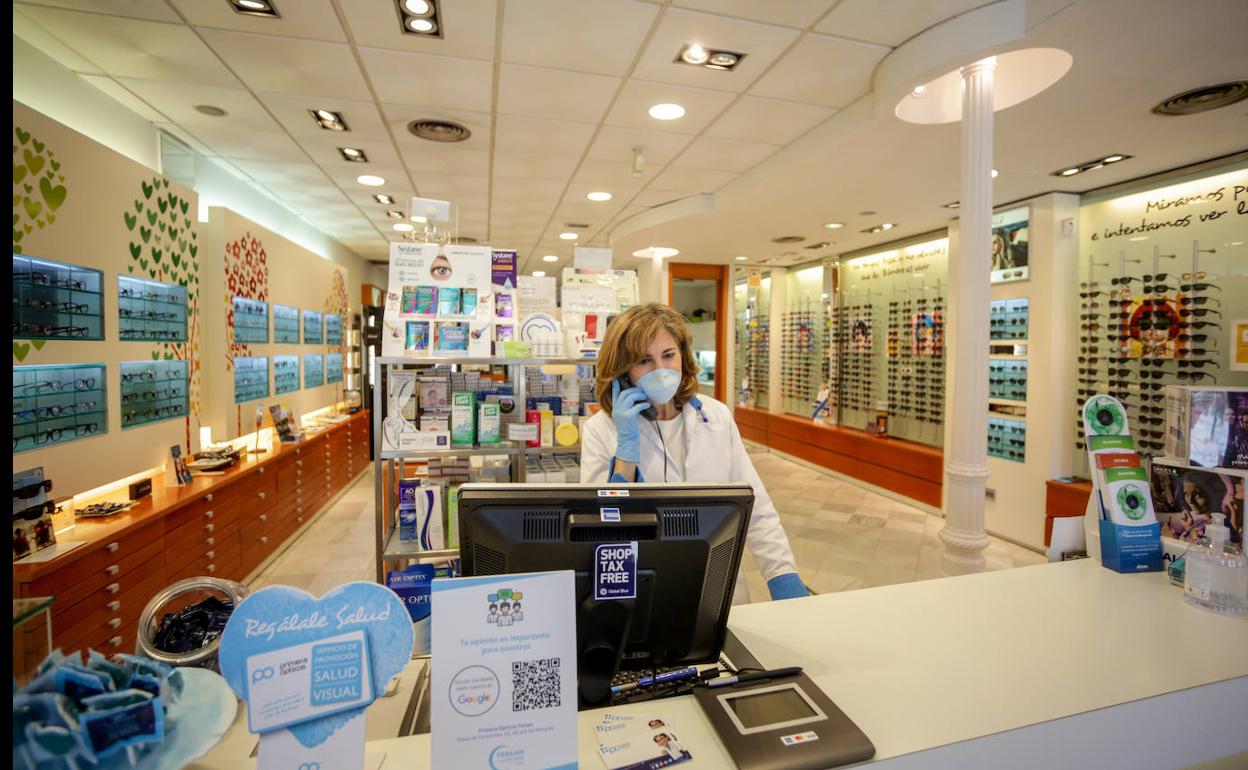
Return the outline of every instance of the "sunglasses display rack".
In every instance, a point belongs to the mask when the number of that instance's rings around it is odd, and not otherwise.
[[[17,452],[107,433],[107,367],[102,364],[71,364],[48,366],[19,366],[13,368],[13,451]]]
[[[874,416],[875,360],[874,351],[876,335],[874,317],[874,308],[869,302],[871,291],[866,291],[867,303],[849,304],[838,308],[837,358],[835,392],[838,406],[842,409],[860,412]],[[842,422],[853,424],[862,420],[846,420],[842,418]]]
[[[323,344],[322,314],[316,311],[304,310],[302,319],[303,335],[303,344]]]
[[[331,353],[325,355],[324,363],[325,367],[325,380],[326,384],[338,383],[342,381],[343,375],[343,362],[341,353]]]
[[[755,396],[755,404],[765,407],[767,403],[769,378],[769,321],[765,318],[749,320],[747,327],[746,346],[748,353],[745,375]]]
[[[1027,396],[1027,383],[1028,363],[1026,359],[1016,358],[1004,358],[990,357],[989,364],[989,401],[1004,401],[1025,403]]]
[[[241,344],[259,344],[268,343],[269,339],[268,322],[268,303],[237,296],[232,299],[234,342]]]
[[[185,342],[187,338],[187,292],[184,286],[125,276],[118,276],[118,289],[119,338],[123,341]]]
[[[783,326],[781,345],[782,370],[785,374],[782,385],[783,396],[791,403],[786,404],[788,411],[808,415],[822,381],[822,365],[824,356],[820,355],[818,330],[822,324],[822,312],[819,305],[804,299],[799,307],[783,314],[782,319]]]
[[[340,315],[334,314],[325,314],[324,319],[324,324],[325,344],[330,345],[340,345],[342,341],[342,319]]]
[[[11,280],[13,290],[12,335],[14,339],[102,340],[104,336],[102,312],[102,295],[103,275],[100,271],[14,253]]]
[[[189,411],[189,362],[185,360],[151,360],[120,363],[121,419],[122,428],[130,428],[187,415]]]
[[[988,422],[988,446],[987,450],[989,456],[1021,463],[1025,462],[1026,425],[1025,421],[990,416]]]
[[[304,388],[311,388],[318,387],[324,384],[323,358],[323,354],[305,354],[303,363],[304,369]]]
[[[939,443],[942,438],[944,399],[944,301],[937,285],[933,287],[906,288],[902,293],[905,299],[888,301],[888,328],[886,356],[887,397],[891,414],[896,420],[892,428],[892,433],[906,438]],[[925,436],[930,425],[934,436]]]
[[[280,344],[298,344],[300,340],[300,313],[298,308],[281,305],[272,304],[273,324],[273,342]]]
[[[990,303],[990,340],[995,341],[1018,340],[1026,340],[1028,336],[1029,306],[1029,299],[998,300]]]
[[[278,395],[296,391],[300,389],[300,370],[299,357],[295,355],[280,355],[273,357],[274,375],[274,393]]]
[[[267,357],[238,357],[233,360],[234,372],[234,402],[238,404],[269,397],[268,361]]]

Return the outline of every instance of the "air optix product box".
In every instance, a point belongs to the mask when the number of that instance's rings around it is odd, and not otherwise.
[[[452,394],[451,434],[452,446],[463,446],[470,447],[474,445],[476,438],[476,392],[460,391]]]
[[[431,625],[432,621],[430,599],[432,579],[442,577],[451,577],[450,568],[444,565],[416,564],[401,571],[388,572],[386,584],[403,602],[414,625],[415,636],[414,647],[414,654],[428,654],[431,649]]]
[[[1166,422],[1165,455],[1192,466],[1248,469],[1248,389],[1238,388],[1172,385],[1166,387]]]
[[[480,403],[478,407],[478,419],[477,432],[478,442],[482,445],[501,443],[501,415],[499,403]]]

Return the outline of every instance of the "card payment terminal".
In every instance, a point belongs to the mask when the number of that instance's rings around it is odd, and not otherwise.
[[[862,731],[802,672],[787,676],[750,681],[717,688],[697,687],[693,693],[739,770],[817,770],[867,760],[875,754],[875,747]]]

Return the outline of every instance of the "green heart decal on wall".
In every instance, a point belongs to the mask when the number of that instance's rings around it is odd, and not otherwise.
[[[141,213],[143,210],[143,203],[139,201],[134,202],[135,211]]]
[[[141,182],[141,188],[144,194],[145,199],[150,199],[151,194],[153,190],[153,186],[145,182]]]
[[[133,231],[134,227],[137,222],[137,216],[132,215],[128,212],[123,212],[123,218],[126,224],[128,230]]]
[[[142,238],[144,243],[148,243],[150,240],[153,231],[140,225],[140,234]]]
[[[46,221],[49,225],[55,222],[56,218],[56,215],[50,212],[46,215]]]
[[[26,234],[30,234],[33,230],[32,226],[28,224],[24,224],[22,229]]]
[[[185,228],[189,230],[191,226],[191,220],[188,218],[184,218],[184,224]]]
[[[158,227],[162,234],[165,230],[166,226],[164,221],[163,220],[158,223]]]
[[[171,252],[171,260],[174,267],[176,267],[181,263],[181,259],[179,254],[175,252]]]
[[[150,225],[155,225],[158,216],[156,212],[150,210],[146,212],[146,216],[148,220]]]
[[[33,140],[32,145],[37,153],[42,153],[45,146],[43,143],[37,140]]]
[[[157,200],[161,215],[165,213],[168,207],[168,205],[163,198]]]
[[[155,248],[151,250],[152,259],[155,264],[159,264],[163,256],[163,250]]]
[[[41,178],[39,184],[41,194],[51,210],[56,211],[65,200],[67,193],[67,189],[62,185],[53,186],[47,178]]]
[[[20,184],[24,179],[28,172],[26,165],[13,165],[13,184]]]
[[[28,142],[30,138],[30,134],[19,127],[15,127],[15,132],[21,144],[24,145]]]
[[[178,248],[180,252],[185,252],[187,247],[187,243],[186,243],[185,239],[178,239]]]
[[[31,348],[28,343],[24,343],[12,342],[13,351],[13,355],[19,362],[24,361],[29,353]]]
[[[61,165],[59,161],[51,160],[50,165],[53,171],[58,171]],[[49,157],[51,157],[53,153],[49,152]]]
[[[189,202],[184,200],[179,203],[179,207],[183,215],[188,214]],[[189,221],[188,224],[189,227]]]
[[[141,245],[137,243],[129,243],[129,249],[132,259],[138,259],[141,253],[142,249]]]
[[[23,197],[23,206],[26,212],[31,219],[35,219],[43,209],[43,204],[28,197]]]
[[[177,240],[177,235],[180,231],[175,228],[171,226],[167,229],[167,234],[171,241]]]
[[[42,156],[36,155],[29,150],[24,150],[23,155],[26,165],[32,174],[38,175],[44,167],[46,161]]]
[[[33,186],[29,184],[22,184],[23,188],[27,194],[33,192]]]
[[[178,199],[177,195],[171,192],[167,194],[166,198],[170,207],[173,207],[176,203]],[[166,186],[168,184],[166,180]]]
[[[13,243],[15,246],[20,243],[24,235],[22,231],[15,228],[13,231]]]
[[[139,260],[140,268],[144,270],[148,269],[148,260],[144,259],[140,259],[142,260]]]
[[[35,350],[41,350],[44,346],[48,340],[32,340],[32,344]]]
[[[21,203],[22,197],[21,195],[14,195],[13,200],[13,207],[16,208]],[[15,214],[15,220],[14,224],[17,224],[17,217]]]

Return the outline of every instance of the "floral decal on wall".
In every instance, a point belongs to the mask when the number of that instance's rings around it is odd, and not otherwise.
[[[226,291],[224,298],[227,315],[226,335],[228,343],[226,357],[227,371],[232,371],[234,358],[251,355],[250,346],[244,343],[235,343],[234,338],[234,320],[233,297],[241,297],[267,303],[269,295],[268,285],[269,273],[267,254],[261,241],[246,231],[242,237],[227,244],[225,248]]]
[[[349,329],[349,320],[347,316],[349,304],[347,286],[345,276],[342,270],[335,269],[330,293],[325,300],[323,308],[324,312],[338,315],[342,325],[341,339],[338,345],[338,350],[343,356],[345,362]]]
[[[19,126],[14,126],[13,163],[13,253],[21,252],[23,239],[37,229],[41,229],[56,222],[56,211],[65,203],[68,193],[61,162],[55,159],[55,152],[44,143]],[[13,356],[20,363],[33,351],[41,350],[48,340],[12,341]]]
[[[122,214],[122,219],[130,235],[128,272],[139,277],[183,286],[187,293],[187,341],[179,343],[160,342],[151,353],[152,359],[187,360],[190,374],[190,414],[187,419],[188,441],[189,446],[190,416],[199,418],[202,412],[201,395],[201,366],[199,332],[201,318],[199,313],[200,287],[197,234],[193,216],[190,212],[191,202],[170,189],[170,180],[159,176],[140,182],[141,197],[137,196]]]

